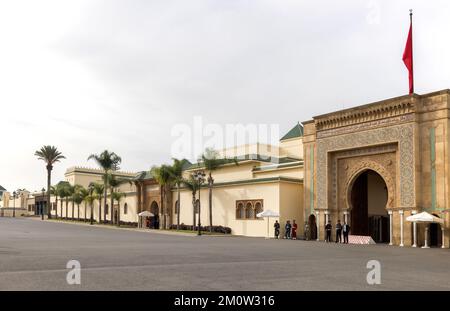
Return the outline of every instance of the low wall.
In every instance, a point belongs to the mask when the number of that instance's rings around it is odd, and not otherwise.
[[[23,208],[11,208],[7,207],[9,208],[0,208],[0,217],[13,217],[14,213],[14,209],[15,211],[15,215],[16,217],[27,216],[28,214],[28,213],[27,209]]]

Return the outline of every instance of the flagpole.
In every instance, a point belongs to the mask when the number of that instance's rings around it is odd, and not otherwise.
[[[413,15],[413,11],[414,10],[410,9],[410,18],[411,36],[411,66],[412,78],[411,76],[412,82],[412,92],[410,93],[414,93],[414,67],[413,62],[414,64],[413,51],[413,42],[412,27],[413,19],[412,21]]]

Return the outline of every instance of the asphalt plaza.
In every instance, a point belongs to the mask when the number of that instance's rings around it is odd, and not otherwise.
[[[0,290],[242,290],[450,290],[450,251],[446,249],[401,248],[384,245],[346,245],[313,241],[267,240],[263,238],[165,235],[160,233],[94,227],[83,225],[34,220],[25,218],[0,218]],[[69,260],[78,260],[81,266],[81,285],[69,285],[65,279],[69,270],[66,266]],[[366,278],[369,271],[367,264],[372,259],[381,263],[381,284],[369,285]]]

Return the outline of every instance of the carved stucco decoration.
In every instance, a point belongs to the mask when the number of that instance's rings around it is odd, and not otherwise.
[[[386,205],[386,209],[391,209],[395,207],[395,171],[390,170],[385,168],[382,162],[386,162],[382,159],[389,157],[395,157],[395,153],[375,155],[371,156],[377,160],[365,159],[361,161],[353,161],[352,168],[350,172],[346,175],[344,181],[344,185],[340,187],[341,189],[339,194],[340,202],[345,203],[341,205],[347,209],[352,209],[351,202],[351,193],[354,183],[359,175],[365,171],[369,169],[374,171],[380,175],[383,179],[387,187],[388,197]]]
[[[354,149],[366,147],[373,145],[398,143],[399,156],[398,165],[400,192],[399,204],[403,207],[414,206],[415,202],[414,175],[413,141],[414,133],[414,125],[410,123],[396,126],[385,127],[376,129],[331,137],[317,139],[317,209],[328,209],[328,192],[330,169],[331,164],[329,158],[330,152],[333,152],[348,149]]]

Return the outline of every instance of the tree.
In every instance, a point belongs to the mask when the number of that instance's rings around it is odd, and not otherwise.
[[[230,159],[225,157],[220,159],[218,152],[211,148],[207,148],[202,156],[202,164],[209,174],[207,179],[209,192],[209,218],[210,222],[209,231],[212,232],[212,195],[214,180],[212,176],[212,172],[218,169],[220,166],[231,163],[238,165],[237,158]]]
[[[102,203],[102,199],[104,195],[104,184],[96,183],[92,183],[93,191],[94,198],[98,200],[99,202],[99,223],[101,223],[101,217]],[[106,203],[105,206],[106,208]]]
[[[108,186],[107,181],[108,183],[107,174],[111,171],[119,170],[119,166],[122,160],[118,155],[113,152],[109,152],[108,150],[104,150],[101,154],[91,154],[87,160],[94,159],[104,172],[103,181],[104,179],[104,192],[103,196],[104,200],[104,205],[106,208],[107,200],[107,193]],[[101,220],[101,208],[99,205],[99,223]]]
[[[192,199],[193,217],[193,228],[191,229],[195,230],[196,222],[195,212],[196,208],[196,192],[197,192],[199,188],[199,184],[197,180],[191,176],[190,175],[189,179],[185,179],[183,180],[183,184],[191,191],[192,195]]]
[[[50,190],[50,194],[55,196],[55,219],[59,218],[58,217],[58,208],[57,210],[58,204],[58,199],[59,195],[57,185],[53,186],[51,186]]]
[[[65,199],[68,195],[67,191],[67,187],[71,185],[66,181],[61,181],[56,185],[56,189],[58,194],[60,198],[60,214],[61,220],[63,217],[63,199]]]
[[[120,202],[122,198],[126,196],[127,195],[123,192],[113,192],[112,195],[113,200],[112,201],[112,205],[115,199],[115,201],[117,201],[118,205],[117,212],[118,210],[117,221],[117,226],[120,226]],[[111,212],[112,214],[112,209]]]
[[[74,193],[72,196],[72,202],[77,205],[77,219],[79,222],[80,218],[80,205],[83,201],[83,196],[82,198],[81,190],[84,189],[83,187],[79,185],[75,185],[74,189],[75,189]],[[75,219],[74,215],[74,211],[72,209],[72,217],[73,221]]]
[[[65,187],[66,195],[66,219],[69,219],[68,214],[68,205],[69,201],[72,201],[72,196],[74,192],[74,186],[73,186],[68,183]],[[73,209],[73,203],[72,205],[72,211]],[[73,213],[72,214],[73,216]]]
[[[170,168],[169,173],[171,174],[173,182],[176,186],[177,190],[177,201],[175,207],[175,208],[177,212],[177,230],[179,230],[180,222],[180,212],[181,208],[180,191],[180,187],[184,180],[183,177],[183,170],[185,166],[189,163],[189,161],[185,159],[180,160],[175,158],[174,157],[172,166]]]
[[[50,207],[50,198],[51,176],[51,172],[55,163],[65,158],[60,151],[58,151],[56,147],[48,145],[44,145],[40,150],[35,151],[34,155],[40,160],[42,160],[46,163],[47,175],[47,201]],[[49,220],[51,217],[51,208],[48,208],[47,211]]]
[[[167,227],[167,221],[165,203],[167,188],[168,188],[172,185],[173,181],[173,175],[171,171],[171,167],[167,165],[164,164],[160,166],[155,166],[151,168],[150,172],[152,176],[153,176],[160,186],[160,191],[162,199],[161,202],[161,209],[163,213],[164,229],[168,228]]]
[[[79,214],[79,204],[81,204],[82,200],[80,197],[79,192],[82,187],[82,186],[77,184],[73,186],[71,195],[72,209],[72,215],[71,219],[74,220],[75,220],[74,213],[75,208],[75,204],[77,204],[78,210],[78,216]],[[80,203],[77,203],[78,202]]]
[[[111,209],[110,207],[111,215],[111,224],[114,224],[114,217],[113,213],[114,209],[114,196],[115,190],[119,188],[122,184],[128,183],[132,184],[132,180],[128,178],[117,178],[117,176],[112,173],[105,175],[108,179],[108,183],[110,191],[110,197]],[[105,223],[106,221],[106,214],[105,216]]]
[[[79,195],[81,199],[81,202],[84,202],[84,222],[86,222],[87,218],[87,205],[88,201],[86,199],[89,195],[89,190],[83,187],[82,186],[79,190]],[[80,220],[79,216],[78,219],[79,220]]]
[[[91,182],[88,187],[88,190],[89,194],[86,198],[86,200],[90,205],[90,225],[93,225],[93,201],[94,203],[96,196],[95,198],[94,191],[94,184],[96,183]]]

